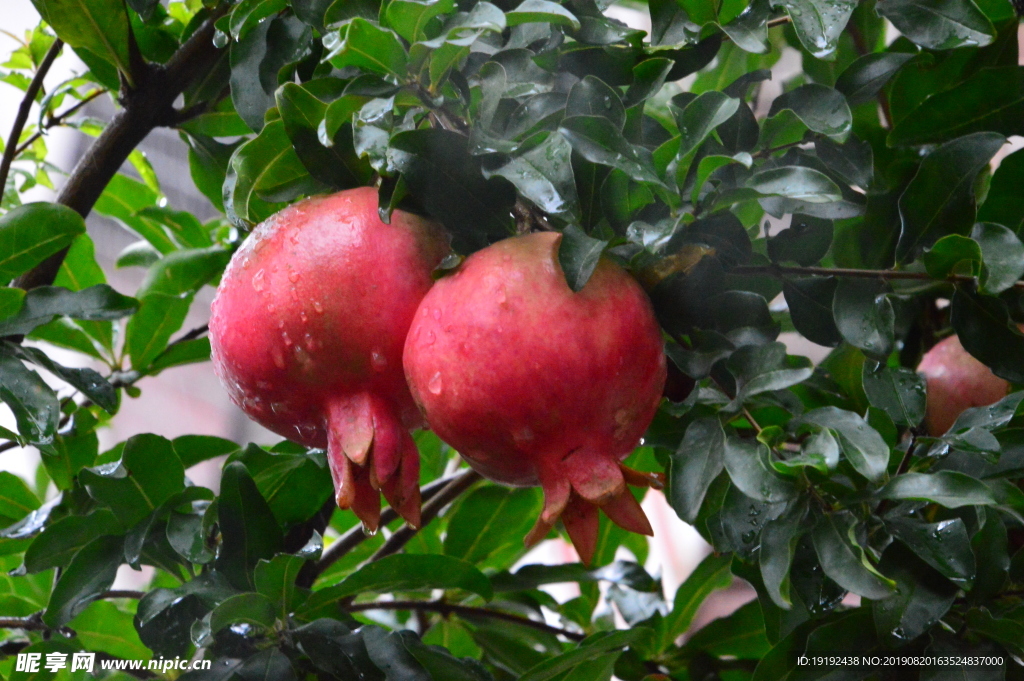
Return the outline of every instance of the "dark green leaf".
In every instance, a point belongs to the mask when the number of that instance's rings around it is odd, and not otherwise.
[[[842,337],[835,323],[832,312],[832,306],[838,281],[833,278],[816,278],[788,279],[783,282],[783,290],[792,321],[797,331],[811,342],[828,347],[835,347],[841,343]]]
[[[873,99],[900,68],[904,64],[913,57],[914,53],[890,52],[868,54],[860,57],[846,68],[836,81],[835,88],[845,96],[850,106],[857,106]]]
[[[398,36],[392,31],[357,17],[343,27],[335,40],[326,41],[325,47],[331,50],[327,57],[335,67],[356,66],[373,73],[401,78],[405,77],[408,55]]]
[[[897,425],[917,426],[924,417],[926,400],[925,380],[914,371],[901,367],[890,367],[883,365],[872,366],[873,362],[865,362],[863,370],[863,386],[868,399],[873,406],[885,411]]]
[[[1011,328],[1006,304],[998,298],[970,293],[959,287],[953,295],[951,307],[951,321],[962,345],[970,354],[990,368],[996,375],[1016,383],[1024,382],[1024,338]]]
[[[660,640],[659,649],[663,650],[674,642],[676,638],[688,630],[699,608],[711,593],[729,586],[732,581],[732,575],[730,570],[731,556],[710,554],[702,560],[677,590],[674,598],[672,610],[657,623]]]
[[[163,352],[169,339],[181,327],[192,301],[192,296],[181,297],[156,293],[141,300],[138,312],[127,323],[125,348],[132,359],[132,365],[135,370],[145,371],[153,360]]]
[[[278,647],[272,647],[255,654],[248,658],[235,671],[236,676],[245,681],[268,681],[272,679],[276,681],[296,681],[298,677],[290,659]]]
[[[511,234],[510,210],[515,201],[515,193],[512,186],[503,179],[497,178],[485,180],[480,173],[478,161],[469,155],[466,138],[462,134],[436,129],[401,131],[392,138],[389,153],[411,191],[431,214],[442,221],[453,234],[453,247],[464,254],[474,251]]]
[[[828,203],[838,201],[842,198],[840,189],[828,176],[814,169],[803,166],[786,166],[758,171],[746,181],[745,186],[766,197],[777,196],[811,204]]]
[[[197,189],[219,210],[224,210],[223,195],[223,187],[230,159],[234,151],[241,142],[223,144],[209,137],[198,135],[188,135],[186,138],[189,146],[188,157],[191,178]]]
[[[680,135],[680,144],[678,156],[681,160],[699,147],[715,128],[724,123],[734,115],[740,106],[740,100],[717,91],[710,91],[701,94],[688,103],[682,110],[677,113],[676,120]]]
[[[852,136],[845,143],[840,144],[830,138],[820,137],[815,140],[815,151],[820,161],[826,165],[831,171],[850,184],[864,188],[868,187],[872,182],[874,169],[873,164],[873,152],[870,144],[859,140]]]
[[[223,539],[217,558],[217,567],[238,589],[253,589],[253,571],[260,559],[270,559],[281,548],[283,537],[279,526],[267,503],[244,465],[239,462],[231,462],[224,469],[218,506],[218,518]]]
[[[958,588],[940,577],[935,571],[924,564],[900,544],[894,544],[886,550],[880,562],[880,569],[893,578],[897,585],[896,593],[873,604],[873,612],[876,628],[880,636],[895,645],[914,639],[924,633],[948,611],[957,594]]]
[[[983,46],[989,44],[995,36],[995,30],[990,21],[971,0],[880,0],[875,6],[878,14],[890,20],[901,33],[922,47],[943,50],[966,46]]]
[[[837,285],[832,306],[833,315],[837,329],[846,341],[866,354],[880,361],[884,360],[893,349],[895,341],[894,331],[895,315],[892,304],[886,294],[887,288],[884,283],[867,279],[848,278],[840,279]]]
[[[625,124],[626,116],[624,106],[617,92],[597,77],[588,75],[572,87],[569,92],[565,107],[564,117],[581,116],[597,116],[607,118],[620,132]]]
[[[235,7],[230,16],[229,30],[231,35],[236,41],[240,40],[254,27],[268,17],[281,11],[286,7],[286,0],[242,0]]]
[[[219,437],[200,435],[186,435],[173,439],[172,445],[184,468],[188,468],[200,462],[236,451],[240,448],[236,443]]]
[[[58,204],[40,202],[21,205],[0,216],[0,283],[5,284],[15,277],[27,271],[49,256],[69,246],[77,235],[84,233],[85,223],[81,216],[73,210]]]
[[[264,595],[257,593],[242,593],[228,598],[219,604],[210,614],[210,632],[214,634],[226,627],[236,623],[244,623],[266,628],[272,627],[275,619],[275,608],[273,603]]]
[[[918,473],[905,473],[894,478],[878,492],[879,497],[885,499],[917,499],[934,502],[949,508],[974,505],[994,505],[996,501],[990,489],[982,482],[965,474],[953,471],[940,471],[932,474]]]
[[[852,124],[852,115],[845,97],[835,89],[818,84],[805,84],[777,97],[772,103],[768,116],[773,117],[785,110],[792,111],[811,131],[834,137],[841,137],[848,133]],[[849,0],[844,0],[845,5]]]
[[[856,0],[772,0],[772,6],[785,6],[795,29],[796,33],[805,49],[815,57],[821,59],[835,59],[834,53],[837,47],[839,38],[857,5]]]
[[[307,520],[319,510],[333,492],[331,477],[321,452],[275,453],[269,452],[255,445],[251,445],[231,458],[244,463],[277,521],[282,527]]]
[[[724,467],[725,435],[718,418],[695,419],[687,428],[684,437],[669,461],[667,498],[677,515],[686,522],[694,523],[699,512],[708,488]]]
[[[847,511],[824,514],[819,520],[810,534],[824,573],[845,589],[867,598],[876,599],[886,598],[892,594],[895,587],[894,582],[880,574],[868,560],[863,548],[856,541],[856,519]]]
[[[607,118],[596,116],[573,116],[563,120],[558,130],[569,142],[575,151],[589,161],[621,170],[638,182],[646,182],[658,185],[662,184],[655,171],[651,160],[643,156],[642,151],[630,144],[618,129]]]
[[[580,29],[580,23],[576,16],[558,3],[547,0],[525,0],[513,10],[506,12],[506,20],[509,26],[514,26],[525,23],[536,22],[546,22],[551,24],[565,26],[575,30]]]
[[[803,266],[816,265],[827,253],[832,243],[833,229],[833,221],[810,216],[795,214],[788,228],[781,231],[767,241],[768,255],[775,262],[791,261]]]
[[[26,293],[22,307],[16,315],[0,321],[0,336],[24,334],[41,325],[51,322],[55,317],[65,315],[78,319],[93,320],[112,320],[121,318],[131,313],[136,309],[137,301],[117,293],[112,287],[102,284],[79,291],[70,291],[59,287],[45,286],[35,288]]]
[[[1003,225],[1018,233],[1024,220],[1024,212],[1020,209],[1018,189],[1024,181],[1024,151],[1019,150],[1002,159],[992,178],[985,201],[978,211],[978,220]]]
[[[8,471],[0,471],[0,518],[5,519],[0,521],[7,525],[20,520],[40,506],[39,500],[20,477]]]
[[[871,427],[856,413],[834,407],[821,407],[799,417],[799,422],[811,423],[834,431],[846,457],[857,471],[873,482],[880,480],[886,471],[889,459],[889,448],[879,433]]]
[[[767,32],[767,20],[771,12],[769,0],[753,0],[742,12],[733,19],[722,26],[722,31],[729,37],[732,42],[747,52],[762,54],[770,50]]]
[[[563,231],[558,253],[559,262],[569,286],[575,293],[583,289],[596,268],[603,252],[608,243],[588,236],[578,227],[574,225],[569,225]]]
[[[955,518],[934,523],[928,523],[904,517],[886,517],[885,522],[886,528],[920,558],[950,580],[968,589],[972,586],[976,571],[975,559],[966,527],[962,519]]]
[[[259,132],[263,126],[265,112],[274,104],[272,92],[267,92],[261,77],[261,66],[267,57],[267,36],[273,21],[268,20],[258,24],[239,41],[230,43],[230,64],[231,68],[230,83],[231,99],[238,114],[253,131]]]
[[[501,176],[513,184],[522,196],[547,213],[557,215],[578,216],[580,210],[571,162],[571,147],[561,134],[551,133],[544,142],[522,154],[512,156],[508,162],[494,170],[484,169],[484,177]]]
[[[28,347],[23,347],[0,343],[0,352],[8,352],[13,356],[45,369],[77,389],[84,395],[111,414],[115,413],[118,405],[118,398],[115,388],[102,376],[97,372],[88,368],[76,369],[65,367],[55,362],[39,349]]]
[[[941,238],[928,250],[922,255],[922,260],[929,275],[937,279],[945,279],[951,274],[980,275],[982,255],[981,249],[978,243],[972,239],[956,234],[951,234]]]
[[[101,652],[122,658],[143,660],[152,656],[152,652],[145,647],[140,640],[133,623],[133,615],[120,609],[112,603],[105,601],[95,601],[68,624],[75,631],[76,637],[87,650]]]
[[[20,435],[29,442],[39,444],[47,444],[53,441],[60,416],[60,408],[58,398],[54,392],[37,373],[27,368],[20,360],[8,355],[0,354],[0,399],[8,405],[14,414]]]
[[[967,621],[972,631],[980,633],[1001,644],[1015,656],[1020,657],[1024,656],[1024,624],[1015,619],[1007,618],[997,618],[983,608],[974,608],[967,613]]]
[[[649,631],[644,628],[633,629],[610,632],[601,632],[590,636],[586,639],[575,649],[545,661],[528,670],[525,674],[519,677],[519,681],[546,681],[553,678],[566,671],[570,670],[600,654],[619,649],[635,644],[649,635]]]
[[[974,225],[970,237],[980,245],[985,268],[982,278],[982,292],[992,295],[997,294],[1014,285],[1024,274],[1024,245],[1014,232],[999,224],[981,222]]]
[[[742,606],[729,615],[712,621],[703,627],[686,641],[684,649],[700,652],[718,657],[746,660],[759,660],[772,648],[765,634],[765,623],[760,604],[754,600]]]
[[[771,453],[767,447],[759,443],[753,443],[735,438],[727,438],[724,449],[724,464],[734,485],[747,496],[761,501],[772,502],[784,501],[792,498],[796,491],[792,482],[781,476],[771,467]]]
[[[776,519],[766,522],[761,530],[759,560],[760,570],[766,591],[773,602],[780,607],[788,610],[793,606],[790,594],[790,573],[797,544],[802,535],[800,527],[806,514],[806,504],[797,504]]]
[[[92,540],[77,552],[55,586],[42,620],[52,627],[64,626],[93,601],[110,587],[114,580],[117,570],[123,559],[123,537],[107,535]]]

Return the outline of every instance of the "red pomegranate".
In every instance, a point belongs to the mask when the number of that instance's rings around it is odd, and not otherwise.
[[[545,496],[544,510],[526,541],[529,546],[544,538],[560,516],[582,560],[590,563],[596,546],[599,507],[616,523],[630,531],[651,535],[650,522],[625,484],[649,484],[654,477],[625,468],[619,463],[635,448],[658,407],[666,377],[666,364],[659,328],[645,292],[623,269],[603,258],[584,289],[575,293],[567,286],[557,258],[560,234],[537,233],[504,240],[470,256],[453,275],[440,280],[424,298],[405,342],[404,365],[410,388],[433,430],[488,479],[513,486],[542,485]]]
[[[962,346],[957,336],[951,336],[941,341],[925,354],[916,371],[926,378],[927,398],[925,424],[930,435],[937,436],[946,433],[964,410],[973,407],[989,405],[1003,398],[1008,392],[1010,385],[1007,381],[994,375],[989,368],[969,354]]]
[[[210,335],[214,368],[233,401],[251,418],[276,433],[309,447],[326,447],[339,507],[352,509],[371,532],[378,528],[381,493],[409,523],[419,525],[418,451],[407,429],[421,425],[421,418],[407,388],[401,365],[403,343],[419,302],[432,285],[431,272],[449,250],[440,226],[415,216],[395,210],[389,226],[379,221],[377,191],[367,186],[296,203],[260,224],[235,254],[224,275],[212,307]]]

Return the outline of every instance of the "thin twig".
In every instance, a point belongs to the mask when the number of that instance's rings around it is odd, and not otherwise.
[[[138,600],[144,597],[146,593],[141,591],[125,590],[110,590],[101,594],[97,599],[117,599],[121,598]]]
[[[28,87],[20,105],[0,163],[0,192],[5,187],[11,166],[15,157],[20,137],[36,97],[43,85],[43,81],[54,61],[59,54],[64,43],[61,39],[56,39],[47,52]]]
[[[453,614],[471,617],[495,619],[511,622],[537,630],[561,636],[569,640],[578,642],[586,638],[585,634],[571,631],[551,625],[516,614],[486,608],[454,604],[441,601],[413,601],[381,601],[348,605],[345,609],[349,612],[357,612],[371,610],[403,610],[436,612],[446,616]]]
[[[19,155],[44,134],[44,132],[52,128],[63,124],[67,118],[73,115],[83,107],[98,97],[108,92],[105,88],[95,90],[65,111],[55,116],[49,117],[42,129],[37,131],[17,148],[15,152],[15,156]]]
[[[397,552],[417,534],[421,528],[428,524],[451,502],[481,478],[480,474],[473,470],[467,470],[451,480],[427,503],[422,506],[420,528],[414,528],[407,524],[402,527],[389,537],[385,542],[371,557],[367,563],[371,563]]]
[[[729,271],[733,274],[746,275],[767,275],[781,277],[781,275],[814,276],[830,276],[850,278],[870,278],[890,280],[915,280],[952,283],[975,283],[977,278],[970,275],[951,274],[942,279],[937,279],[925,272],[917,272],[893,270],[875,270],[843,268],[809,267],[770,265],[736,266]],[[1024,281],[1018,281],[1013,285],[1017,288],[1024,288]]]
[[[346,555],[371,536],[365,533],[361,526],[357,526],[348,531],[333,543],[324,551],[316,565],[312,578],[317,578],[333,564]],[[421,490],[421,499],[423,503],[427,503],[451,482],[461,477],[461,473],[454,476],[434,481],[424,486]],[[397,511],[389,506],[382,510],[380,520],[380,526],[385,526],[399,518]]]

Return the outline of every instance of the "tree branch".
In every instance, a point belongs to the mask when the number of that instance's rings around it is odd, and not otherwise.
[[[0,163],[0,193],[4,190],[11,166],[16,156],[19,145],[18,143],[34,101],[42,86],[44,79],[62,48],[64,43],[59,38],[54,41],[41,63],[27,89],[20,105]]]
[[[48,118],[42,129],[38,130],[24,142],[18,146],[15,152],[15,156],[19,155],[44,134],[44,132],[52,128],[63,124],[67,118],[73,115],[83,107],[101,95],[110,92],[105,88],[101,88],[95,90],[65,111],[57,115],[48,117]]]
[[[925,272],[918,272],[891,270],[873,270],[845,268],[806,267],[771,265],[734,266],[729,272],[733,274],[746,275],[764,275],[775,276],[780,278],[784,275],[809,276],[830,276],[852,278],[871,278],[891,280],[915,280],[952,283],[975,283],[977,278],[969,275],[951,274],[944,279],[937,279]],[[1024,281],[1017,281],[1013,286],[1017,288],[1024,288]]]
[[[221,6],[186,40],[164,66],[149,64],[142,73],[136,74],[135,87],[125,92],[122,109],[116,113],[107,127],[74,168],[58,195],[57,203],[70,207],[85,217],[89,214],[98,198],[130,154],[155,127],[173,125],[177,115],[172,103],[188,84],[211,68],[222,51],[213,45],[214,23],[227,9]],[[66,248],[48,258],[15,281],[14,285],[27,290],[52,283],[67,253]]]
[[[454,604],[441,601],[377,601],[369,603],[363,603],[348,605],[345,609],[349,612],[356,612],[372,610],[403,610],[436,612],[444,616],[454,614],[469,617],[496,619],[511,622],[537,630],[561,636],[569,640],[578,642],[586,638],[586,634],[570,631],[519,615],[486,608]]]

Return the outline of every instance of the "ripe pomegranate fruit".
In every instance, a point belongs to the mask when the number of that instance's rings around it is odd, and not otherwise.
[[[418,452],[408,430],[423,421],[408,391],[401,364],[403,343],[419,302],[432,285],[431,272],[449,250],[440,226],[410,214],[394,211],[390,226],[379,221],[377,191],[367,186],[295,203],[259,225],[237,252],[225,272],[211,309],[210,336],[214,368],[233,401],[251,418],[276,433],[309,447],[326,447],[339,507],[352,508],[368,530],[375,531],[380,520],[380,492],[410,524],[419,525]]]
[[[560,516],[583,562],[591,562],[597,539],[599,506],[614,523],[630,531],[651,535],[648,519],[626,485],[655,483],[655,478],[626,468],[619,463],[634,449],[657,409],[667,374],[661,335],[648,299],[636,281],[614,263],[603,258],[586,286],[575,294],[565,282],[557,256],[560,234],[537,233],[503,240],[470,256],[453,275],[438,281],[422,302],[405,343],[404,366],[412,393],[435,433],[461,453],[473,468],[492,481],[515,486],[542,485],[545,497],[543,512],[526,540],[528,546],[544,538]]]
[[[926,378],[927,398],[925,423],[929,435],[937,436],[947,432],[962,412],[968,408],[992,404],[1005,396],[1010,386],[1007,381],[994,375],[989,368],[969,354],[962,346],[957,336],[951,336],[941,341],[926,353],[916,370]]]

